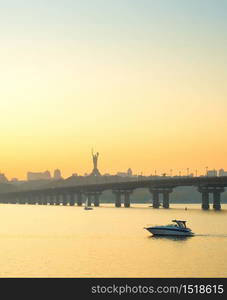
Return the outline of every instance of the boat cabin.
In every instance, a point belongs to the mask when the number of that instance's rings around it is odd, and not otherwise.
[[[176,223],[178,227],[183,228],[188,228],[186,226],[186,222],[188,221],[180,220],[173,220],[171,221]]]

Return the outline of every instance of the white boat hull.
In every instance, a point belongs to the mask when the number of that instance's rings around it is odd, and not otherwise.
[[[175,229],[177,230],[163,229],[154,228],[150,227],[152,228],[144,228],[154,235],[165,236],[191,236],[194,234],[190,231],[185,231],[179,230]]]

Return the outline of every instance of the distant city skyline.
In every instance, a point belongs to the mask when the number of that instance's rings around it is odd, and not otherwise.
[[[191,168],[176,170],[170,169],[169,172],[163,172],[159,173],[156,169],[153,173],[145,174],[142,172],[138,173],[134,173],[131,167],[124,171],[118,171],[115,173],[105,172],[100,175],[103,176],[118,176],[122,177],[139,176],[171,176],[169,177],[176,176],[227,176],[227,172],[224,168],[216,169],[214,168],[209,170],[206,166],[204,173],[199,173],[197,169],[193,171],[189,169]],[[91,172],[85,172],[81,174],[75,172],[70,174],[71,175],[66,177],[62,176],[62,170],[57,168],[52,172],[48,170],[44,171],[27,171],[25,177],[26,178],[18,178],[16,177],[8,178],[7,174],[0,172],[0,182],[14,181],[23,180],[27,181],[40,180],[45,180],[56,179],[54,180],[62,179],[66,179],[72,176],[92,176]]]

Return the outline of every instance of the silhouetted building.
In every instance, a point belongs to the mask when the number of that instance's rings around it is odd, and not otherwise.
[[[39,180],[47,180],[51,179],[51,175],[49,171],[44,171],[46,172],[28,172],[27,175],[27,179],[28,181]]]
[[[1,183],[5,183],[9,181],[8,180],[5,175],[4,173],[0,173],[0,181]]]
[[[217,176],[217,172],[214,168],[213,170],[208,170],[207,172],[207,176],[210,177],[216,177]]]
[[[56,169],[54,172],[53,178],[56,180],[62,179],[61,172],[59,169]]]
[[[128,177],[128,173],[126,172],[117,172],[117,174],[116,175],[120,177]]]
[[[227,171],[223,170],[225,169],[220,169],[219,172],[219,176],[227,176]]]
[[[73,173],[72,176],[74,177],[78,177],[78,174],[77,173]]]
[[[122,177],[132,177],[133,175],[132,176],[132,171],[130,167],[127,171],[128,172],[117,172],[117,174],[115,175]]]
[[[13,178],[12,177],[11,182],[18,182],[19,181],[18,178]]]

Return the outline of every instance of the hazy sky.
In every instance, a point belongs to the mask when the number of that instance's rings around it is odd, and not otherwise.
[[[0,125],[1,131],[0,171],[11,177],[25,178],[26,171],[42,171],[60,168],[65,176],[69,176],[74,172],[81,174],[91,171],[92,163],[90,153],[92,147],[100,153],[99,167],[102,173],[109,172],[124,171],[131,167],[135,173],[154,174],[155,169],[159,173],[173,169],[173,173],[185,173],[188,167],[194,172],[204,173],[205,167],[214,168],[227,167],[227,0],[89,0],[9,0],[0,2],[0,33],[1,37],[0,58]]]

